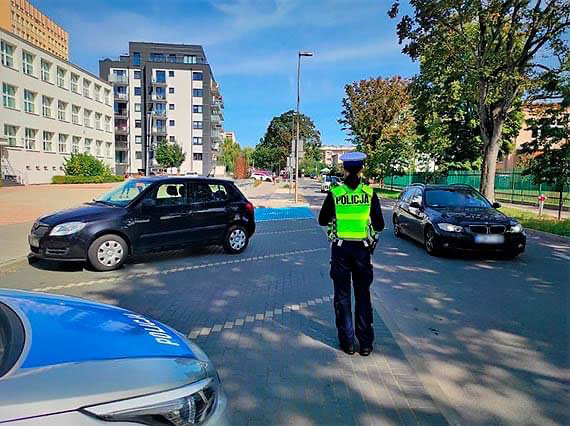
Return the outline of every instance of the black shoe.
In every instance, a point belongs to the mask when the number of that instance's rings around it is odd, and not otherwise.
[[[369,356],[372,351],[373,351],[373,347],[371,346],[369,347],[361,347],[359,353],[362,356]]]
[[[345,352],[346,354],[351,355],[355,354],[355,348],[353,344],[341,344],[343,343],[339,344],[341,350]]]

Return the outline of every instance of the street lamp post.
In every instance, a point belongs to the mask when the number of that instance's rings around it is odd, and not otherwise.
[[[295,152],[295,203],[299,202],[298,201],[298,190],[299,168],[299,141],[300,115],[299,111],[300,103],[300,61],[302,56],[308,57],[313,56],[313,52],[303,51],[299,51],[298,53],[297,88],[297,99],[296,122],[296,129]]]

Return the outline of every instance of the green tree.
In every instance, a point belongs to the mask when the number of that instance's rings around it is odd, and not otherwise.
[[[481,190],[487,198],[494,200],[494,183],[497,160],[506,120],[517,100],[542,74],[551,72],[558,56],[568,50],[568,37],[564,38],[565,31],[570,27],[570,3],[566,0],[494,0],[490,1],[472,0],[409,0],[414,12],[412,16],[404,15],[397,26],[400,43],[406,43],[402,51],[413,59],[419,59],[431,45],[438,44],[447,51],[444,57],[449,58],[453,53],[453,43],[448,46],[448,39],[458,37],[463,47],[462,52],[465,56],[464,66],[462,70],[463,82],[475,96],[475,101],[483,148],[481,179]],[[398,14],[400,2],[395,0],[388,14],[394,19]]]
[[[102,161],[89,154],[81,153],[73,154],[68,158],[64,160],[64,169],[65,175],[70,176],[108,176],[112,175],[111,169]]]
[[[559,204],[558,217],[560,221],[563,204],[563,193],[570,185],[570,81],[566,73],[563,79],[559,79],[558,86],[559,102],[547,104],[545,109],[535,117],[527,121],[534,137],[530,142],[524,144],[521,151],[529,156],[523,174],[532,175],[535,184],[551,184],[559,194]]]
[[[373,78],[356,82],[345,86],[345,96],[342,101],[343,108],[338,122],[348,134],[351,141],[357,145],[357,149],[366,153],[368,157],[366,161],[366,171],[370,176],[382,178],[388,175],[405,173],[413,162],[414,156],[414,147],[416,139],[415,124],[411,110],[410,97],[408,91],[409,82],[399,77],[385,78]]]
[[[185,154],[182,149],[181,146],[175,143],[161,142],[158,146],[155,153],[155,158],[159,165],[163,168],[175,168],[179,171],[180,167],[185,160]]]
[[[225,138],[221,148],[220,158],[224,164],[226,168],[226,172],[232,174],[235,169],[235,161],[241,150],[239,144],[235,142],[230,138]]]
[[[291,144],[295,137],[295,125],[296,111],[290,110],[272,119],[267,129],[265,134],[256,147],[253,157],[255,163],[255,167],[262,168],[270,168],[274,170],[285,167],[288,155],[291,153]],[[319,159],[320,155],[319,147],[321,146],[320,134],[312,120],[304,114],[300,114],[299,119],[299,132],[300,138],[304,143],[304,157]]]

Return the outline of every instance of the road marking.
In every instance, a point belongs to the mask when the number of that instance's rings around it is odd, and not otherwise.
[[[564,259],[570,260],[570,256],[567,255],[563,253],[555,251],[553,254],[555,256]]]
[[[327,295],[327,296],[314,299],[296,304],[286,304],[278,308],[260,313],[247,314],[244,322],[244,318],[238,318],[234,321],[228,321],[224,324],[216,324],[211,327],[199,327],[193,328],[187,336],[191,339],[195,339],[201,336],[206,336],[218,332],[223,332],[224,329],[231,329],[234,327],[240,327],[244,325],[244,323],[252,323],[255,321],[262,321],[265,319],[272,319],[274,315],[280,315],[294,311],[302,311],[306,309],[310,306],[314,306],[322,304],[327,300],[331,300],[333,295]]]
[[[253,235],[259,236],[260,235],[269,235],[284,234],[288,233],[305,232],[317,232],[321,230],[321,228],[319,227],[311,227],[309,228],[304,228],[289,230],[280,231],[266,232],[257,232]]]
[[[316,252],[321,251],[328,250],[328,247],[324,248],[319,248],[299,250],[280,253],[241,258],[229,261],[224,261],[194,265],[183,267],[179,267],[158,271],[154,271],[140,272],[113,277],[68,284],[35,288],[31,291],[43,292],[73,288],[116,282],[124,280],[130,280],[136,278],[141,278],[159,275],[164,275],[174,273],[225,265],[230,264],[242,263],[263,260],[278,257],[283,257]]]

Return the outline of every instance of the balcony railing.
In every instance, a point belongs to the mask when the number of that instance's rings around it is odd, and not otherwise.
[[[161,102],[166,102],[166,95],[162,95],[154,94],[151,97],[152,101]]]
[[[114,114],[115,119],[127,119],[128,117],[128,111],[126,110],[123,110],[119,111],[115,111]]]
[[[114,95],[115,100],[128,100],[128,94],[126,93],[119,93],[115,92]]]
[[[115,129],[115,133],[118,134],[127,134],[129,129],[127,128],[129,127],[120,127],[116,126]]]
[[[153,126],[152,129],[152,133],[156,135],[166,135],[167,133],[166,127],[159,127]]]
[[[124,141],[115,141],[115,149],[118,150],[128,150],[128,142]]]
[[[155,118],[164,118],[168,115],[167,114],[166,110],[162,110],[158,111],[154,110],[152,114]]]
[[[126,75],[122,75],[110,74],[109,77],[109,82],[119,84],[128,84],[128,76]]]
[[[221,116],[218,114],[214,114],[212,115],[211,116],[211,121],[213,125],[220,125],[222,122],[223,121]]]
[[[157,80],[156,78],[152,78],[152,84],[156,86],[167,86],[167,82],[164,80]]]

